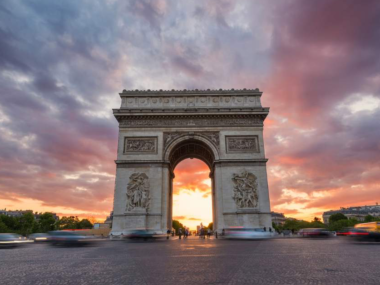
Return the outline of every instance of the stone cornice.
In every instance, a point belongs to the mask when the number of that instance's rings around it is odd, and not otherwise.
[[[164,109],[128,109],[130,108],[113,109],[113,114],[116,116],[120,114],[127,113],[149,114],[150,113],[164,113],[169,115],[171,113],[208,113],[206,114],[215,113],[259,113],[257,114],[265,113],[269,113],[269,108],[246,108],[242,107],[238,108],[216,108],[204,107],[202,108],[186,108]]]
[[[204,114],[190,115],[189,114],[183,115],[177,114],[179,115],[148,115],[114,114],[119,123],[120,128],[132,128],[175,127],[183,127],[187,128],[192,127],[246,127],[244,126],[252,127],[257,126],[261,127],[266,116],[267,116],[267,112],[255,114],[216,114],[208,115]]]
[[[119,94],[121,98],[121,109],[129,109],[138,111],[147,110],[172,110],[179,109],[184,110],[211,109],[226,108],[224,109],[255,108],[262,108],[261,101],[262,92],[258,89],[226,90],[196,90],[174,90],[170,91],[166,90],[153,91],[145,90],[141,91],[137,90],[133,91],[129,91],[125,90]]]
[[[169,90],[149,90],[151,89],[143,90],[136,89],[134,90],[124,90],[118,94],[122,97],[127,96],[125,97],[143,96],[163,96],[182,95],[186,96],[187,95],[231,95],[240,94],[249,95],[249,94],[262,96],[262,92],[258,88],[254,89],[249,89],[243,88],[245,89],[208,89],[204,90],[194,89],[189,90],[185,89],[181,90],[177,90],[173,89]]]

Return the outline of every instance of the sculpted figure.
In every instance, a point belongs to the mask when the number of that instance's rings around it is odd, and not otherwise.
[[[244,171],[240,174],[234,174],[232,179],[235,185],[234,188],[234,193],[233,198],[238,208],[252,208],[257,207],[258,198],[257,191],[257,178],[254,174]]]
[[[143,208],[148,209],[149,207],[149,180],[148,176],[144,173],[135,173],[130,176],[130,180],[127,187],[127,210],[130,211],[136,208]]]

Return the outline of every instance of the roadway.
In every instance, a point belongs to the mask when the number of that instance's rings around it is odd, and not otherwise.
[[[53,247],[42,244],[34,244],[23,248],[9,249],[0,249],[0,285],[42,284],[68,284],[72,285],[83,284],[362,284],[380,284],[380,243],[347,243],[345,238],[317,239],[287,238],[259,241],[234,241],[224,240],[190,238],[186,240],[175,240],[151,242],[140,242],[106,241],[95,247]]]

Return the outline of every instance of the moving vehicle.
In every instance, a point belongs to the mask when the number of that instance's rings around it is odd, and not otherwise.
[[[251,228],[237,227],[235,228],[226,228],[223,230],[224,234],[223,237],[227,239],[266,239],[270,238],[274,236],[273,232],[266,231],[262,228]]]
[[[350,230],[349,235],[351,237],[358,241],[376,241],[376,242],[380,241],[380,222],[368,222],[370,223],[366,223],[356,224],[354,228]]]
[[[334,234],[326,229],[322,228],[304,228],[306,229],[301,229],[297,234],[303,237],[317,238],[324,237],[324,238],[329,237],[333,237],[334,235]]]
[[[49,241],[50,235],[45,233],[35,233],[30,235],[29,234],[28,239],[35,241],[33,242],[45,242]]]
[[[34,241],[29,240],[18,234],[12,233],[0,233],[0,248],[6,248],[15,247],[31,243]]]
[[[167,235],[162,232],[162,231],[150,229],[132,229],[134,230],[129,230],[124,236],[124,238],[129,239],[141,239],[145,240],[152,239],[162,239],[160,238],[166,239]]]
[[[73,231],[67,231],[63,230],[61,231],[53,231],[49,232],[49,239],[50,244],[54,246],[58,245],[67,246],[80,246],[93,245],[99,240],[95,238],[90,236],[81,235],[80,233]]]

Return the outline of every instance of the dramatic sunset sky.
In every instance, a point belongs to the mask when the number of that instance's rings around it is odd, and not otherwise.
[[[123,89],[224,89],[259,88],[263,90],[262,105],[270,108],[270,114],[265,123],[265,141],[269,187],[272,210],[294,217],[308,220],[328,209],[380,202],[380,0],[310,1],[233,1],[221,0],[185,1],[171,0],[97,1],[5,0],[0,2],[0,208],[56,212],[60,215],[74,214],[83,217],[104,218],[112,210],[118,126],[111,109],[120,107],[119,93]],[[174,215],[190,225],[211,221],[211,200],[207,166],[198,160],[185,160],[176,169]]]

